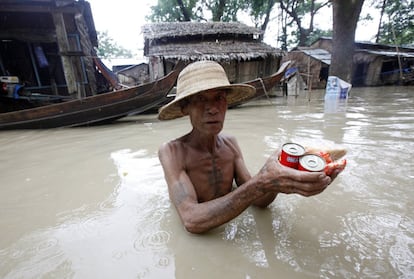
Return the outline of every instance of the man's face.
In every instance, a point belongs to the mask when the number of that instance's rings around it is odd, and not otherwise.
[[[185,112],[189,114],[190,118],[193,128],[198,130],[202,133],[211,135],[215,135],[219,133],[222,129],[224,124],[225,114],[227,109],[227,105],[226,92],[222,90],[212,90],[195,95],[190,97],[188,105],[184,109]]]

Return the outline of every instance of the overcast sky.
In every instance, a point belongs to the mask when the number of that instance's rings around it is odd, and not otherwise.
[[[117,44],[132,51],[138,56],[142,56],[143,41],[140,27],[146,23],[145,18],[150,12],[150,6],[156,5],[157,0],[114,0],[110,1],[106,0],[87,0],[91,5],[96,30],[102,32],[107,31],[109,36],[115,40]],[[368,26],[359,23],[356,34],[356,40],[363,41],[372,39],[376,32],[378,21],[374,21]],[[330,29],[322,25],[330,25],[332,21],[331,9],[322,15],[319,15],[318,18],[323,18],[325,22],[316,23],[317,27],[324,29]],[[265,42],[275,47],[278,47],[273,39],[278,35],[268,30],[266,32]],[[368,9],[364,6],[362,13],[366,13]],[[277,31],[277,28],[272,29]],[[252,24],[247,24],[252,26]]]

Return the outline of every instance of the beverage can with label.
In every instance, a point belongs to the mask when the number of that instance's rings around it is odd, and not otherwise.
[[[305,151],[304,147],[298,144],[294,143],[285,143],[282,147],[282,151],[280,156],[280,160],[281,164],[291,168],[298,169],[299,162],[299,158],[305,154]]]

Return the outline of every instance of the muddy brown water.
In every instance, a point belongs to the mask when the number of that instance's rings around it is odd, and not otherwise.
[[[349,100],[325,104],[322,91],[303,92],[298,96],[281,97],[253,102],[246,106],[228,111],[224,132],[237,136],[247,164],[252,173],[256,173],[273,150],[287,141],[324,145],[340,144],[347,148],[348,167],[325,192],[308,199],[297,195],[282,195],[266,210],[250,208],[234,220],[204,235],[191,235],[184,230],[170,201],[157,154],[159,144],[189,131],[190,127],[187,118],[159,123],[153,113],[125,118],[111,125],[94,127],[0,132],[0,278],[414,278],[414,133],[414,87],[383,87],[378,88],[353,88]]]

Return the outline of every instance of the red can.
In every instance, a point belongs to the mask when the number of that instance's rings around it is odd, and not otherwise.
[[[301,145],[294,143],[287,143],[282,146],[282,150],[281,154],[280,159],[281,164],[288,167],[296,169],[298,169],[299,162],[299,158],[303,155],[305,154],[305,149]]]
[[[304,171],[315,172],[319,172],[324,171],[326,164],[326,162],[324,158],[318,155],[314,154],[309,154],[302,156],[299,160],[299,164],[298,169]]]

